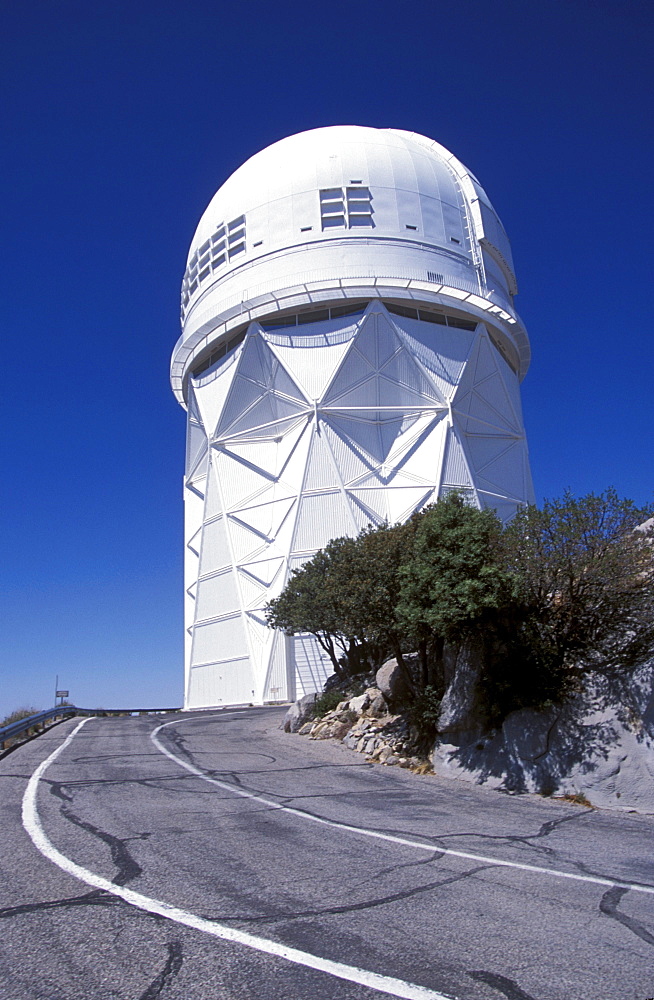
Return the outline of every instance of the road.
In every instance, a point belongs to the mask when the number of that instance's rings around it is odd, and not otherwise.
[[[0,1000],[380,1000],[391,995],[431,1000],[645,1000],[654,996],[654,817],[605,812],[531,796],[512,796],[370,763],[339,745],[280,732],[281,709],[247,709],[173,716],[68,720],[0,760]]]

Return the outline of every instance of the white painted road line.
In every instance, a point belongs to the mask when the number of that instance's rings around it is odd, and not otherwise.
[[[176,756],[163,746],[156,736],[163,729],[176,724],[211,718],[220,718],[225,716],[197,716],[187,719],[174,721],[160,725],[151,734],[151,739],[158,750],[181,767],[207,782],[215,785],[235,795],[250,799],[273,809],[280,810],[305,820],[366,837],[385,841],[426,851],[534,873],[551,877],[589,883],[604,886],[625,888],[631,891],[654,895],[654,886],[643,885],[595,876],[570,873],[544,867],[515,862],[453,849],[440,847],[419,841],[371,830],[324,818],[277,802],[257,793],[253,793],[205,774],[202,770]]]
[[[85,718],[79,723],[62,744],[39,765],[30,778],[23,798],[22,815],[23,826],[39,851],[50,861],[72,876],[95,888],[103,890],[144,911],[161,916],[214,937],[250,948],[376,991],[406,1000],[454,1000],[445,995],[411,983],[333,961],[228,927],[115,884],[75,863],[56,849],[44,832],[37,809],[37,794],[40,780],[48,768],[70,743],[74,737],[91,718]]]

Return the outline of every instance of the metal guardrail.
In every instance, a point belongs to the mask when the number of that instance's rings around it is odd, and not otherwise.
[[[25,718],[0,728],[0,752],[9,749],[14,741],[36,735],[48,728],[48,723],[52,723],[76,716],[94,716],[98,717],[158,714],[180,711],[180,708],[118,709],[85,709],[72,706],[60,706]]]

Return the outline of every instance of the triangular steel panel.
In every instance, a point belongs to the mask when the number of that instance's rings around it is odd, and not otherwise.
[[[482,338],[481,334],[475,334],[468,357],[459,374],[456,391],[453,400],[453,405],[458,406],[463,398],[468,396],[473,390],[475,383],[475,376],[480,345]]]
[[[468,419],[465,428],[468,433],[482,432],[485,426],[510,434],[519,433],[514,425],[480,396],[474,391],[459,404],[458,398],[455,402],[455,407],[458,412],[466,415]]]
[[[340,483],[333,459],[325,438],[314,427],[306,468],[303,487],[304,491],[331,489],[339,487]]]
[[[449,397],[448,387],[458,384],[464,366],[469,358],[472,346],[478,333],[405,318],[393,314],[390,318],[403,340],[408,344],[410,349],[429,370],[433,372],[438,381],[438,387],[448,399]]]
[[[358,528],[353,522],[353,517],[345,499],[340,491],[331,492],[301,497],[293,542],[292,552],[314,551],[325,545],[327,541],[334,538],[356,534]]]
[[[474,371],[474,386],[476,387],[478,384],[497,372],[497,367],[495,361],[494,353],[487,335],[485,331],[480,335],[477,347],[477,354]]]
[[[329,420],[321,420],[321,431],[326,437],[344,484],[355,481],[360,477],[368,474],[378,463],[370,458],[359,446],[354,444],[346,433],[346,428],[334,427]]]
[[[243,430],[236,431],[231,428],[223,437],[216,436],[213,443],[230,446],[244,442],[273,441],[286,435],[298,427],[303,427],[313,416],[312,412],[304,412],[299,414],[256,427],[249,427]]]
[[[450,430],[448,437],[441,484],[455,487],[472,487],[473,483],[463,449],[454,431]]]
[[[211,376],[194,383],[193,389],[202,418],[203,423],[208,436],[213,436],[236,373],[238,364],[238,355],[236,355],[219,370]]]
[[[258,469],[252,467],[244,461],[231,455],[228,451],[213,449],[213,464],[220,482],[225,510],[232,510],[248,503],[271,485],[271,478]]]
[[[227,520],[229,537],[231,541],[235,562],[239,564],[250,561],[265,551],[266,545],[260,534],[250,530],[243,524],[228,515]]]
[[[258,533],[268,541],[272,541],[277,535],[282,524],[291,511],[296,502],[296,498],[293,497],[251,506],[234,511],[231,516],[236,518],[254,531]]]
[[[416,434],[407,435],[409,446],[394,450],[387,460],[418,481],[438,485],[443,461],[444,445],[448,428],[447,420],[441,414],[432,419],[422,418]]]
[[[498,352],[497,361],[498,369],[508,395],[511,401],[512,408],[519,426],[523,427],[523,414],[519,380],[516,374]]]
[[[275,583],[280,572],[283,568],[285,564],[285,558],[282,556],[272,558],[266,558],[244,564],[239,567],[240,573],[252,578],[253,582],[258,585],[261,589],[266,590],[270,589]]]
[[[520,424],[516,417],[508,394],[499,373],[496,372],[475,387],[475,394],[483,399],[497,412],[503,416],[506,423],[514,429],[515,433],[520,433]]]
[[[371,312],[365,317],[360,326],[355,339],[357,350],[371,363],[375,370],[378,370],[384,365],[395,355],[402,345],[393,326],[386,315],[380,312]]]
[[[475,474],[482,473],[486,466],[500,456],[515,444],[515,438],[496,435],[477,435],[465,434],[465,441],[466,449],[471,461]]]
[[[256,438],[252,440],[237,438],[227,444],[228,451],[249,464],[263,470],[270,476],[276,479],[283,475],[285,468],[298,444],[310,421],[310,416],[306,416],[303,420],[288,423],[288,428],[283,435],[270,438]]]
[[[301,406],[295,402],[279,396],[272,392],[268,392],[257,400],[228,425],[222,421],[219,430],[219,436],[236,435],[242,432],[263,427],[268,428],[273,422],[285,420],[306,413],[306,402]]]
[[[240,569],[237,573],[238,581],[243,607],[247,609],[262,606],[266,601],[266,589],[264,588],[248,574],[244,574]]]
[[[374,467],[384,462],[390,448],[401,430],[402,418],[397,418],[392,421],[392,429],[388,430],[384,439],[380,432],[380,426],[375,419],[369,419],[359,416],[355,416],[347,412],[341,413],[329,413],[329,424],[345,437],[352,448],[363,457]]]
[[[350,345],[333,380],[321,399],[322,405],[327,405],[329,401],[341,395],[375,375],[376,369],[373,360],[366,357],[356,348],[356,338]]]
[[[246,339],[239,362],[238,371],[239,375],[258,384],[263,390],[275,392],[294,400],[299,403],[306,405],[306,400],[303,394],[273,352],[265,339],[265,335],[253,334]]]
[[[186,450],[186,459],[185,468],[187,477],[191,478],[196,467],[204,455],[206,455],[208,446],[207,438],[202,424],[189,414],[187,421]]]
[[[516,442],[513,446],[484,467],[482,475],[483,479],[498,491],[519,499],[524,499],[526,491],[525,487],[523,463],[523,442]]]
[[[270,348],[280,360],[295,382],[303,391],[308,400],[319,400],[329,384],[350,345],[350,341],[337,344],[319,344],[310,347],[294,346],[281,346],[277,344],[269,344]]]
[[[401,350],[386,364],[381,369],[381,374],[387,378],[404,386],[419,396],[427,402],[445,404],[444,399],[433,383],[424,373],[407,348],[403,346]]]
[[[413,487],[391,488],[387,491],[387,496],[390,524],[406,521],[415,511],[422,509],[429,501],[435,493],[434,489],[426,489],[422,487]]]
[[[204,480],[205,482],[208,470],[209,458],[208,450],[201,453],[194,468],[187,477],[186,481],[188,486],[199,488],[200,492],[205,492]]]
[[[480,490],[478,495],[484,508],[494,510],[502,522],[506,524],[514,517],[519,505],[515,502],[507,501],[502,497]]]
[[[203,517],[205,521],[217,515],[222,513],[222,505],[219,487],[215,469],[210,465],[207,479]]]
[[[218,571],[232,565],[231,553],[223,519],[221,518],[204,525],[202,531],[202,536],[199,571],[199,576]]]
[[[227,432],[259,426],[272,420],[288,417],[292,413],[306,412],[307,401],[261,336],[252,334],[248,335],[238,362],[237,373],[232,384],[218,427],[217,436],[223,437]]]
[[[389,515],[387,499],[387,489],[381,485],[377,488],[348,488],[347,495],[350,499],[356,501],[365,514],[369,515],[372,522],[377,523],[381,523],[389,519]]]

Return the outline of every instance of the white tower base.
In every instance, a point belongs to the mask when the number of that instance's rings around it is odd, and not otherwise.
[[[188,383],[188,435],[186,480],[186,630],[185,709],[231,704],[281,702],[321,689],[332,668],[327,656],[309,636],[289,638],[265,626],[264,604],[280,593],[290,573],[333,537],[353,536],[369,524],[402,522],[448,489],[465,489],[479,507],[493,507],[504,521],[533,497],[516,372],[507,363],[485,324],[466,312],[440,305],[373,301],[347,314],[309,322],[311,314],[292,319],[252,322],[240,345]]]

